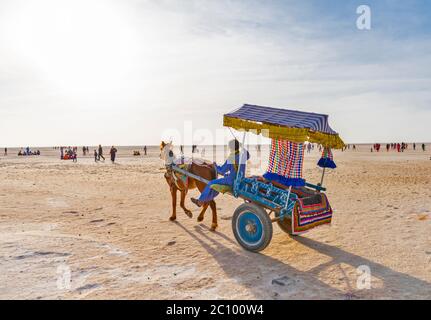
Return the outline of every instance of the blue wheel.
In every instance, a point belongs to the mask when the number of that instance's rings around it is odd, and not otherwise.
[[[266,248],[271,241],[273,229],[271,220],[265,210],[255,204],[249,203],[244,203],[235,210],[232,220],[232,227],[234,235],[239,244],[247,250],[255,252],[258,252]]]

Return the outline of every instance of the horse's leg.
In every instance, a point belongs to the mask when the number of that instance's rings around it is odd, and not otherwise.
[[[210,230],[213,231],[215,231],[218,225],[217,222],[217,215],[216,204],[214,200],[211,200],[209,204],[211,208],[212,212],[212,222]]]
[[[198,223],[199,222],[203,221],[204,217],[204,215],[209,205],[208,203],[205,203],[203,206],[201,211],[197,219]]]
[[[176,207],[177,193],[177,189],[176,187],[172,185],[170,189],[171,190],[172,202],[172,214],[170,218],[168,218],[172,221],[176,220]]]
[[[180,191],[181,195],[180,203],[180,207],[184,210],[185,214],[190,218],[194,217],[193,216],[191,211],[185,207],[185,201],[186,193],[186,189]]]

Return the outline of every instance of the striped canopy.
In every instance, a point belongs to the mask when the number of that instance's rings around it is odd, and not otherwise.
[[[324,146],[334,148],[341,148],[345,145],[336,132],[329,126],[328,119],[328,115],[292,110],[245,104],[242,107],[230,113],[224,115],[224,125],[239,130],[253,131],[257,134],[261,133],[273,139],[284,139],[295,142],[302,142],[307,141],[321,144]]]

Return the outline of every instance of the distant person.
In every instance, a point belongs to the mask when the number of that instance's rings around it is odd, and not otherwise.
[[[86,156],[86,147],[84,147],[82,148],[83,156]]]
[[[98,161],[99,159],[99,162],[102,157],[104,162],[105,161],[105,157],[103,155],[103,149],[101,145],[99,145],[98,150]]]
[[[110,156],[112,163],[115,163],[115,161],[117,150],[113,145],[110,150]]]
[[[98,162],[99,156],[98,158],[98,154],[95,148],[94,151],[94,158],[95,162]]]
[[[144,155],[147,155],[147,146],[144,146]]]
[[[417,144],[413,143],[413,148],[414,152],[416,149],[416,145]]]
[[[183,154],[184,154],[184,150],[183,145],[180,145],[180,153]]]
[[[72,160],[75,164],[77,161],[77,151],[75,150],[73,151],[72,152]]]
[[[8,152],[8,150],[6,146],[4,149],[4,156],[7,156]]]
[[[61,147],[60,148],[61,159],[65,158],[64,157],[64,149],[65,148]]]
[[[425,151],[425,144],[423,142],[422,146],[422,150]]]

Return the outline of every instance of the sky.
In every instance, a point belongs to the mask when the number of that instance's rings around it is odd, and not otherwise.
[[[338,132],[344,141],[352,143],[406,141],[431,141],[431,2],[426,0],[334,1],[181,0],[174,1],[158,0],[73,0],[0,0],[0,146],[103,145],[153,145],[170,136],[177,143],[207,143],[207,136],[217,136],[222,130],[222,115],[247,103],[328,114],[331,127]],[[357,29],[357,6],[368,5],[371,11],[371,30]],[[190,140],[184,136],[191,130]]]

